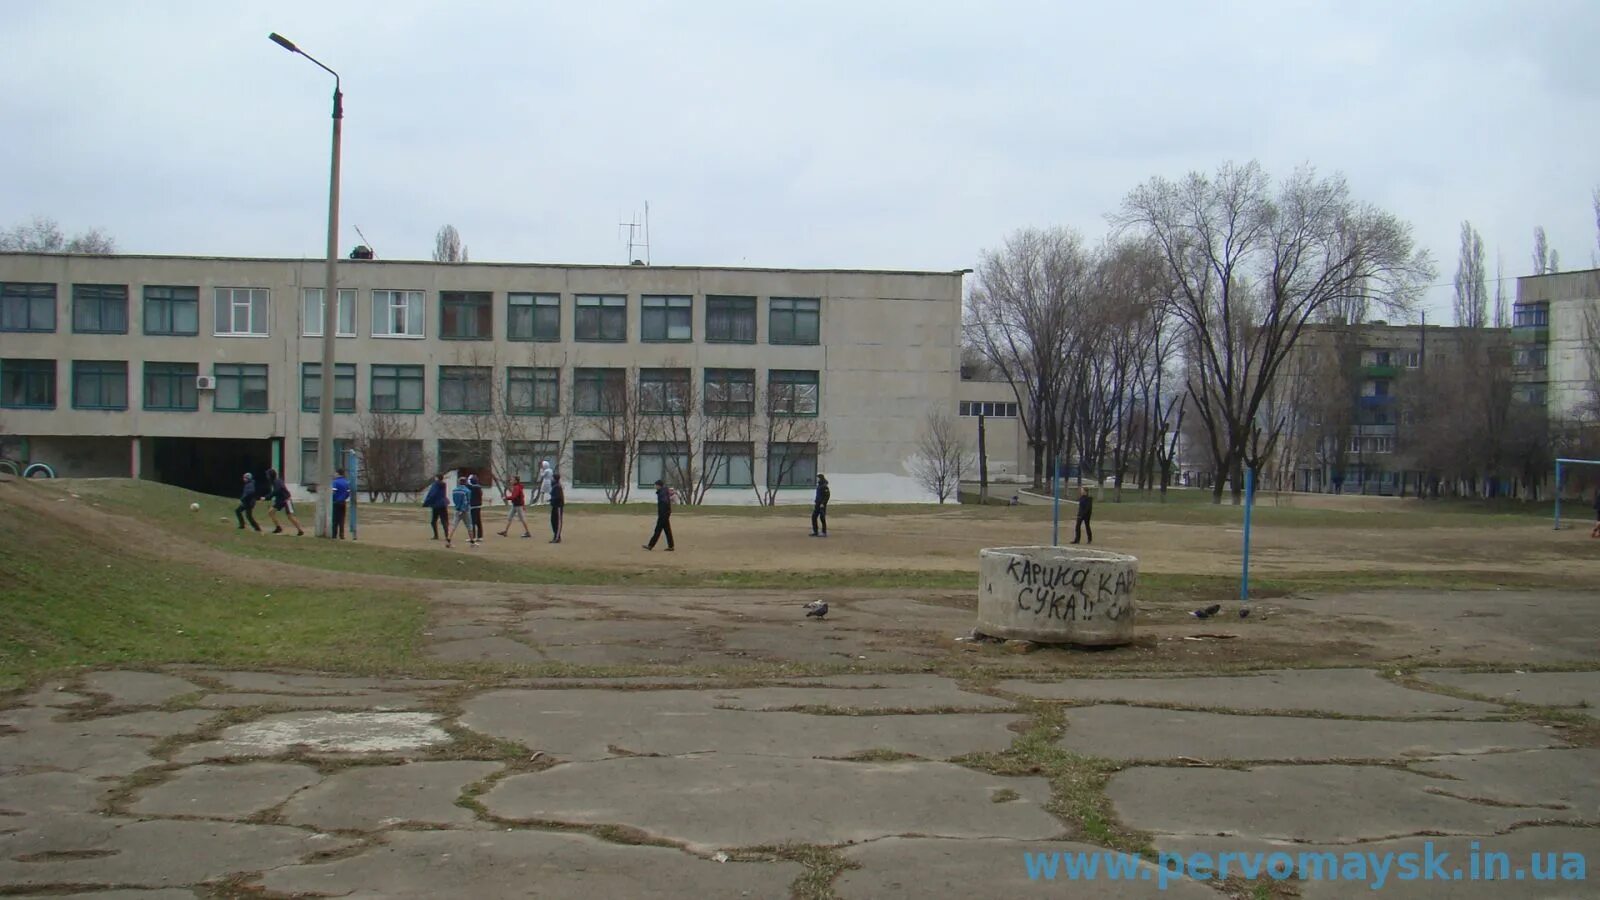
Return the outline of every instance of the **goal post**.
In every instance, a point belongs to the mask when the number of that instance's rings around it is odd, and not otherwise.
[[[1582,466],[1600,466],[1600,460],[1591,460],[1567,458],[1557,458],[1555,462],[1554,511],[1554,530],[1561,530],[1561,502],[1563,471],[1563,467]]]

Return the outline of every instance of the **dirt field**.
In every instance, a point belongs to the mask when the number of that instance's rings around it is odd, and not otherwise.
[[[486,509],[487,546],[449,550],[431,539],[421,511],[370,506],[362,511],[360,538],[365,541],[428,552],[472,553],[499,559],[589,567],[637,567],[644,563],[685,570],[975,570],[980,548],[1050,543],[1050,521],[975,518],[957,510],[850,516],[847,512],[832,515],[829,539],[809,539],[808,509],[773,515],[725,514],[689,509],[673,516],[678,551],[646,553],[640,546],[650,535],[654,512],[586,512],[581,506],[570,509],[561,546],[549,545],[548,514],[544,507],[528,511],[534,539],[497,536],[505,521],[503,509]],[[1590,541],[1585,528],[1555,532],[1542,520],[1462,517],[1460,527],[1361,527],[1370,515],[1404,515],[1374,511],[1350,515],[1348,525],[1253,528],[1252,573],[1263,576],[1394,571],[1516,573],[1536,572],[1600,581],[1600,541]],[[1239,572],[1242,532],[1239,527],[1117,521],[1107,516],[1096,522],[1094,547],[1137,555],[1143,572],[1164,574],[1229,575]],[[1063,542],[1071,538],[1071,522],[1063,522]],[[1379,498],[1351,498],[1381,505]]]

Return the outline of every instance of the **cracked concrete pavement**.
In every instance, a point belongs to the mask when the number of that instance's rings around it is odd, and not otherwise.
[[[38,686],[0,707],[0,894],[112,897],[317,896],[380,897],[955,897],[1051,895],[1070,888],[1031,878],[1023,854],[1101,853],[1106,845],[1074,815],[1074,786],[1040,763],[1003,770],[991,764],[1044,720],[1065,722],[1033,751],[1102,766],[1106,814],[1150,852],[1415,852],[1429,840],[1463,857],[1474,841],[1519,859],[1538,850],[1600,853],[1600,747],[1590,726],[1598,672],[1395,671],[1355,667],[1218,674],[1131,673],[1126,677],[1067,678],[1019,665],[1003,678],[891,672],[806,677],[681,675],[623,677],[410,679],[172,666],[159,671],[97,671]],[[920,650],[892,651],[896,636],[946,618],[900,597],[856,597],[849,606],[872,624],[823,642],[814,624],[731,601],[727,613],[744,632],[703,639],[716,598],[686,601],[651,618],[609,617],[590,593],[581,605],[482,608],[458,626],[435,625],[432,648],[441,655],[501,639],[549,661],[592,654],[615,663],[653,656],[703,662],[749,651],[770,662],[827,654],[921,660]],[[1248,888],[1205,879],[1135,880],[1074,881],[1071,893],[1090,897],[1231,897]],[[1392,885],[1396,896],[1528,897],[1600,895],[1591,883],[1502,882]],[[1307,898],[1350,896],[1349,883],[1298,881],[1293,888]]]

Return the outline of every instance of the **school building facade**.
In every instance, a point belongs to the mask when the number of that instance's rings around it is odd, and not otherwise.
[[[917,439],[930,410],[957,407],[962,273],[347,260],[340,263],[334,392],[336,436],[353,447],[383,430],[390,445],[405,447],[407,478],[455,468],[531,477],[542,458],[553,458],[575,501],[601,499],[623,479],[634,489],[686,469],[701,471],[708,503],[753,503],[762,487],[777,487],[783,500],[808,500],[816,472],[827,473],[836,499],[853,503],[932,500],[909,473]],[[324,266],[322,260],[0,253],[0,428],[6,457],[47,464],[60,476],[133,476],[221,494],[233,491],[242,472],[277,467],[292,484],[316,478],[318,413],[325,390],[320,366]]]

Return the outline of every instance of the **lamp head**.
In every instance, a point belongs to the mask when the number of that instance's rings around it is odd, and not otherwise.
[[[292,41],[274,32],[269,34],[269,39],[291,52],[296,53],[300,53],[297,47]]]

